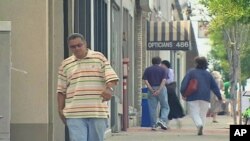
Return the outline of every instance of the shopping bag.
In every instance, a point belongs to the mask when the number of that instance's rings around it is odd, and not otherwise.
[[[196,91],[198,87],[198,83],[197,79],[192,78],[192,80],[191,78],[188,84],[187,88],[184,94],[184,97],[190,96],[191,95]]]

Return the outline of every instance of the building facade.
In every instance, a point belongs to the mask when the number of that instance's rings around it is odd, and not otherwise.
[[[29,140],[44,141],[51,141],[68,140],[67,132],[58,115],[56,94],[57,76],[58,67],[63,59],[71,55],[66,43],[66,39],[69,34],[75,32],[81,33],[85,36],[90,48],[101,52],[110,60],[111,64],[120,77],[119,85],[115,87],[115,95],[110,102],[110,115],[109,127],[106,133],[125,131],[132,126],[140,126],[141,112],[141,88],[145,86],[142,81],[142,74],[145,68],[151,64],[151,58],[155,56],[159,56],[172,62],[173,66],[177,66],[175,70],[178,75],[179,82],[185,73],[186,56],[186,52],[158,51],[148,51],[146,48],[146,21],[151,20],[157,20],[170,21],[173,17],[173,11],[172,4],[176,4],[175,0],[168,1],[164,0],[65,0],[44,0],[40,1],[28,0],[0,0],[0,53],[1,63],[0,76],[6,80],[1,82],[0,86],[1,90],[1,103],[5,108],[0,107],[0,138],[5,138],[6,141],[25,141]]]

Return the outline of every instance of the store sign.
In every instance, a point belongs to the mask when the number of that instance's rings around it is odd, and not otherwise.
[[[151,22],[147,22],[147,50],[189,50],[190,48],[191,34],[190,29],[191,31],[190,26],[191,26],[190,21],[177,21],[165,22],[161,22],[149,21]]]

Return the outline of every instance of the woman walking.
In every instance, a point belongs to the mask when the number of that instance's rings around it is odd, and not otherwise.
[[[222,101],[222,99],[220,91],[214,79],[210,73],[206,70],[208,66],[207,58],[203,57],[197,57],[194,59],[195,63],[195,68],[194,68],[187,72],[182,81],[180,91],[183,97],[183,99],[187,101],[187,105],[188,111],[194,123],[198,130],[198,135],[203,135],[203,129],[205,125],[206,117],[207,112],[209,108],[210,99],[211,93],[210,95],[210,90],[212,90],[219,100]],[[185,92],[187,90],[189,83],[191,79],[193,79],[197,80],[198,84],[197,89],[187,96]]]
[[[180,118],[184,117],[185,115],[183,109],[179,100],[176,93],[176,82],[174,80],[174,71],[171,67],[171,65],[169,61],[168,60],[164,60],[161,62],[161,66],[166,69],[167,73],[166,86],[168,94],[168,101],[170,109],[170,111],[168,117],[169,120],[175,119],[177,123],[177,127],[180,128],[181,128],[181,123]]]

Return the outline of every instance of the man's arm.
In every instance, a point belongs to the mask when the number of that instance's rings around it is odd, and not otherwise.
[[[117,85],[118,81],[119,80],[111,80],[113,81],[108,81],[110,82],[106,83],[106,87],[111,87],[111,88],[116,85]]]
[[[144,80],[144,82],[146,85],[148,89],[151,93],[154,93],[155,90],[152,88],[148,81],[149,80]]]
[[[162,74],[162,78],[161,83],[159,87],[153,94],[155,96],[159,95],[161,90],[162,90],[163,86],[164,88],[167,82],[167,78],[166,80],[168,74],[167,74],[166,70],[162,71],[165,73]]]
[[[166,81],[166,79],[163,79],[161,83],[159,88],[152,94],[155,95],[159,95],[162,88],[165,87]]]
[[[59,115],[64,124],[66,124],[66,120],[64,114],[63,115],[63,110],[65,106],[65,102],[66,96],[65,94],[59,92],[58,94],[57,92],[57,96],[58,108]]]
[[[160,86],[158,90],[160,91],[164,86],[165,88],[166,80],[167,79],[163,79]]]
[[[111,99],[112,97],[113,90],[113,86],[117,85],[118,81],[119,80],[111,80],[113,81],[108,81],[110,82],[106,83],[106,85],[101,95],[102,98],[103,96],[103,101],[107,101]]]

